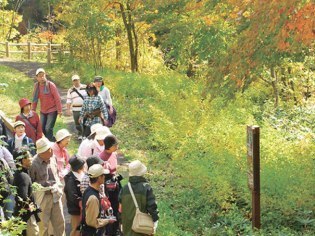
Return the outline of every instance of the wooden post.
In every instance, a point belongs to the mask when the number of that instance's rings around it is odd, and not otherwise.
[[[47,63],[50,64],[51,64],[51,43],[46,44],[48,45],[47,54]]]
[[[252,192],[252,228],[261,229],[260,210],[260,130],[258,126],[247,126],[247,148],[248,146],[247,154],[247,158],[250,170],[249,171],[248,180],[249,186]]]
[[[28,52],[28,60],[31,60],[31,42],[27,42]]]
[[[9,49],[9,44],[7,41],[5,45],[7,46],[5,46],[6,50],[6,57],[9,57],[10,56]]]

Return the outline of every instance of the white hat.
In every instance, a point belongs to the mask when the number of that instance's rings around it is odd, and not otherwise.
[[[96,131],[95,141],[96,140],[104,140],[107,136],[112,134],[109,128],[105,126],[103,126],[99,128]]]
[[[61,141],[67,137],[68,137],[72,136],[67,129],[62,129],[58,131],[57,130],[56,137],[56,142],[60,142]]]
[[[16,121],[13,125],[13,127],[14,129],[19,126],[21,126],[21,125],[25,127],[25,123],[22,121]]]
[[[74,75],[73,75],[71,79],[72,79],[72,81],[76,80],[80,80],[80,77],[76,74]]]
[[[42,72],[42,73],[46,73],[44,69],[42,68],[38,68],[36,71],[35,75],[37,76],[38,74]]]
[[[95,133],[100,127],[103,127],[103,125],[99,123],[95,124],[94,123],[91,127],[91,135]]]
[[[104,168],[102,165],[98,164],[95,164],[91,166],[88,170],[88,174],[90,178],[96,178],[104,174],[109,174],[110,172],[109,170]]]
[[[147,167],[138,160],[136,160],[134,161],[129,164],[129,176],[143,176],[147,171]]]
[[[52,147],[53,143],[49,141],[46,137],[42,137],[42,138],[37,140],[36,143],[37,154],[40,154],[45,152],[50,148]]]

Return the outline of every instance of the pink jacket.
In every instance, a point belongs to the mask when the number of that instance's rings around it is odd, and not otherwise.
[[[60,178],[62,180],[66,174],[70,171],[70,167],[69,162],[70,156],[66,148],[60,148],[58,144],[56,143],[54,143],[52,147],[53,152],[56,158],[57,166],[57,171]]]
[[[99,156],[103,161],[107,162],[108,166],[107,167],[109,168],[110,172],[110,174],[116,174],[117,164],[117,156],[116,152],[110,153],[108,153],[104,150]]]

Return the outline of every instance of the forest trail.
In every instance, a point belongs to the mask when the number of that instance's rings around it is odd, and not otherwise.
[[[6,59],[0,58],[0,65],[4,65],[15,69],[23,73],[31,79],[35,80],[35,73],[38,68],[44,68],[48,65],[45,63],[33,62],[21,61],[17,61]],[[77,144],[79,145],[79,141],[77,139],[76,131],[72,116],[66,116],[66,100],[68,88],[60,88],[57,82],[57,86],[61,99],[63,115],[63,121],[67,126],[67,128],[71,134],[72,133]],[[117,159],[118,157],[118,171],[126,178],[128,177],[128,173],[127,169],[128,163],[124,157],[123,153],[118,152]],[[70,217],[68,213],[66,205],[64,200],[64,210],[66,226],[66,235],[70,235],[71,230]],[[54,81],[54,79],[47,75],[47,79]],[[31,95],[27,96],[30,97]]]

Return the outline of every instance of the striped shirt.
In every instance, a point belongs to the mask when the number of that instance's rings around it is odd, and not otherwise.
[[[82,106],[83,104],[83,100],[79,95],[74,89],[74,88],[85,98],[87,97],[86,86],[87,85],[80,84],[80,87],[74,87],[74,86],[69,89],[67,95],[67,104],[72,104],[72,111],[81,111]]]

